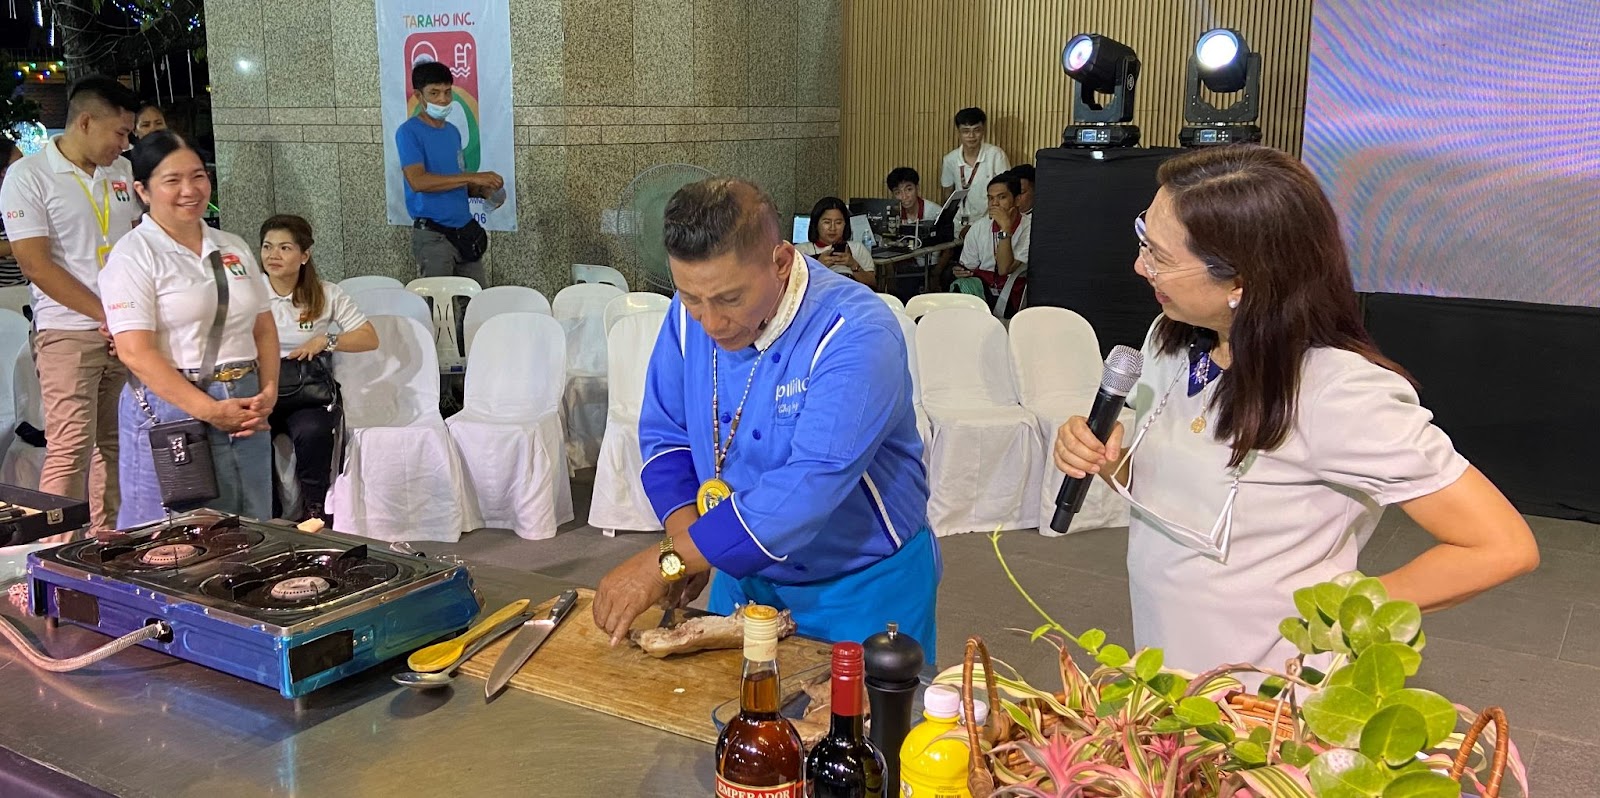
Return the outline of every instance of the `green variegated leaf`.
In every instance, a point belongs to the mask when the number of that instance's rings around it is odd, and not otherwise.
[[[1373,621],[1380,631],[1387,632],[1388,639],[1400,643],[1410,643],[1421,630],[1422,619],[1420,611],[1414,603],[1402,601],[1389,601],[1377,607],[1373,615]]]
[[[1240,771],[1239,775],[1252,790],[1264,798],[1313,798],[1309,783],[1305,777],[1278,766],[1271,766]]]
[[[1357,751],[1341,748],[1322,753],[1311,765],[1308,772],[1309,781],[1318,798],[1376,798],[1381,795],[1386,783],[1385,775],[1377,764]]]
[[[1116,701],[1127,697],[1133,690],[1136,684],[1130,679],[1121,679],[1103,687],[1100,692],[1101,701]]]
[[[1375,698],[1381,698],[1404,688],[1406,677],[1404,663],[1394,649],[1405,648],[1402,644],[1386,643],[1371,648],[1356,660],[1353,666],[1353,686]]]
[[[1156,648],[1147,648],[1138,654],[1135,666],[1135,673],[1141,680],[1148,681],[1153,678],[1159,673],[1164,660],[1163,650]]]
[[[1332,622],[1325,621],[1320,614],[1309,623],[1312,643],[1316,651],[1334,651],[1344,646],[1342,638],[1342,631],[1336,621]]]
[[[1084,632],[1078,636],[1079,644],[1087,651],[1092,653],[1098,650],[1104,643],[1106,639],[1106,632],[1097,628],[1092,628]]]
[[[1296,608],[1302,619],[1308,620],[1316,616],[1317,608],[1313,588],[1305,587],[1294,591],[1293,598]]]
[[[1275,676],[1271,676],[1264,679],[1258,688],[1257,692],[1260,697],[1267,699],[1275,698],[1283,692],[1287,687],[1287,682],[1283,677]]]
[[[1424,719],[1427,732],[1423,749],[1432,749],[1445,740],[1455,729],[1457,718],[1456,710],[1449,700],[1437,693],[1421,689],[1409,688],[1397,691],[1387,696],[1382,700],[1381,707],[1408,706],[1417,711]]]
[[[1175,716],[1190,726],[1201,726],[1217,723],[1221,718],[1221,710],[1215,702],[1198,696],[1192,696],[1180,701],[1174,713]]]
[[[1286,618],[1280,622],[1279,630],[1280,634],[1303,654],[1310,655],[1315,653],[1308,627],[1307,622],[1298,618]]]
[[[1264,748],[1271,743],[1271,733],[1266,727],[1254,727],[1249,734],[1247,738]]]
[[[1370,619],[1375,610],[1375,606],[1366,596],[1354,595],[1348,595],[1341,604],[1338,619],[1341,625],[1347,630],[1351,629],[1358,620]]]
[[[1401,704],[1381,709],[1370,719],[1361,732],[1359,750],[1368,758],[1395,768],[1414,760],[1416,754],[1421,751],[1426,743],[1428,729],[1424,717],[1412,707]]]
[[[1266,752],[1261,744],[1252,740],[1239,740],[1234,743],[1232,751],[1236,759],[1247,764],[1257,765],[1266,763]]]
[[[1188,687],[1188,680],[1171,673],[1159,673],[1147,682],[1147,686],[1153,691],[1166,697],[1172,701],[1176,701],[1183,696]]]
[[[1030,642],[1035,642],[1052,629],[1053,625],[1049,623],[1045,623],[1036,628],[1030,635]]]
[[[1381,794],[1383,798],[1458,798],[1461,794],[1460,786],[1446,775],[1434,772],[1412,772],[1400,776],[1388,784]]]
[[[1111,644],[1101,648],[1096,655],[1096,660],[1101,664],[1113,668],[1120,668],[1126,665],[1130,659],[1128,652],[1121,645]]]
[[[1233,743],[1236,739],[1236,734],[1231,727],[1221,723],[1213,723],[1197,727],[1196,731],[1199,735],[1206,739],[1226,745]]]
[[[1191,726],[1185,722],[1181,719],[1173,716],[1168,716],[1156,721],[1150,728],[1153,733],[1160,734],[1168,734],[1182,732]]]
[[[1374,645],[1383,641],[1379,639],[1379,632],[1374,626],[1370,617],[1357,617],[1352,619],[1352,624],[1343,627],[1345,639],[1352,653],[1359,656]],[[1364,602],[1365,598],[1355,597]]]
[[[1354,687],[1346,686],[1334,686],[1318,691],[1307,699],[1302,709],[1302,715],[1313,733],[1322,740],[1332,745],[1353,748],[1359,744],[1361,729],[1377,711],[1378,705],[1374,697]]]
[[[1279,747],[1279,756],[1285,763],[1299,768],[1303,768],[1310,764],[1315,757],[1315,751],[1308,746],[1291,740],[1284,740]]]
[[[1317,669],[1310,666],[1303,666],[1301,671],[1300,678],[1310,684],[1319,686],[1326,677],[1325,673]]]

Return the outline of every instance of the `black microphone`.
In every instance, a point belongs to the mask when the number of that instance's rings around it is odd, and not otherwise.
[[[1106,359],[1101,384],[1088,417],[1088,424],[1096,438],[1103,442],[1108,438],[1116,423],[1127,396],[1139,379],[1142,369],[1142,354],[1131,347],[1121,345],[1114,347]],[[1095,475],[1087,474],[1081,478],[1066,477],[1058,493],[1055,512],[1049,527],[1057,533],[1066,533],[1074,516],[1081,508]]]

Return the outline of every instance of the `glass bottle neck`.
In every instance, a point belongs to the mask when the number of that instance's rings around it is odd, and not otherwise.
[[[777,715],[780,711],[780,683],[778,666],[775,660],[757,660],[745,659],[741,687],[740,707],[743,713]]]

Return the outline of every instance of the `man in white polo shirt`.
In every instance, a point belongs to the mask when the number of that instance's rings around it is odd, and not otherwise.
[[[90,499],[92,533],[114,530],[118,502],[118,397],[127,376],[111,345],[98,292],[98,276],[114,243],[139,222],[141,212],[134,197],[130,164],[123,156],[139,104],[133,93],[111,78],[92,76],[77,82],[70,91],[66,131],[40,151],[13,164],[0,191],[0,211],[16,258],[33,288],[35,351],[45,415],[47,451],[38,489],[53,494]]]
[[[965,216],[964,224],[975,224],[987,214],[987,200],[985,190],[990,180],[1010,169],[1009,161],[1003,149],[986,141],[986,115],[982,108],[973,107],[960,110],[953,119],[959,135],[960,145],[943,156],[940,185],[949,190],[964,189],[967,193],[961,213]]]

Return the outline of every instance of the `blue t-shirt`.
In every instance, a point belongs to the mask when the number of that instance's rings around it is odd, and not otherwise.
[[[396,144],[402,168],[421,163],[427,173],[444,176],[455,175],[463,172],[461,135],[457,128],[448,122],[437,129],[415,115],[400,125],[396,133]],[[462,227],[471,220],[467,191],[465,187],[439,192],[417,192],[406,182],[404,186],[407,211],[415,219],[430,219],[447,227]]]

